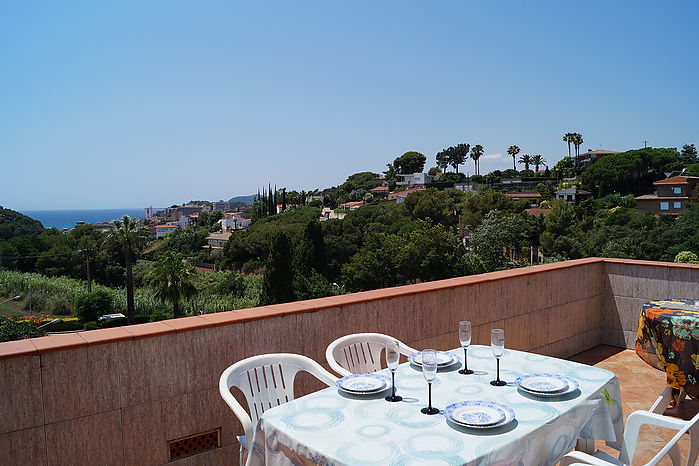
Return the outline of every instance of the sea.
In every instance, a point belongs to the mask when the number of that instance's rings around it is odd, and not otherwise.
[[[58,229],[70,228],[75,227],[77,222],[81,221],[87,224],[92,224],[109,221],[122,218],[125,215],[135,218],[144,218],[144,208],[125,208],[123,209],[82,209],[60,210],[33,210],[21,211],[21,213],[41,222],[45,228],[49,228],[54,227]]]

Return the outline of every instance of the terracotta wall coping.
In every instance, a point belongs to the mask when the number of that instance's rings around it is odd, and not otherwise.
[[[161,335],[223,325],[248,322],[255,320],[339,307],[358,303],[404,296],[431,291],[443,290],[480,283],[529,275],[597,263],[615,263],[646,266],[699,269],[699,264],[680,264],[664,262],[599,258],[588,258],[538,265],[442,280],[315,299],[188,317],[122,327],[85,331],[0,343],[0,358],[23,356],[86,346]]]

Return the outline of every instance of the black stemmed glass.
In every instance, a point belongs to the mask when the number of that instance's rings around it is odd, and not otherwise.
[[[505,338],[503,329],[492,329],[491,332],[491,348],[496,359],[497,363],[497,375],[496,380],[491,381],[490,384],[494,386],[503,386],[507,385],[507,382],[500,380],[499,374],[500,364],[500,359],[504,352]]]
[[[467,349],[471,342],[472,334],[472,327],[470,321],[460,321],[459,324],[459,339],[464,351],[464,368],[458,371],[460,374],[469,375],[474,373],[474,371],[468,369],[467,364]]]
[[[392,378],[392,392],[390,396],[385,397],[386,401],[393,402],[397,402],[402,401],[402,397],[395,394],[395,373],[398,367],[399,363],[400,356],[399,349],[397,341],[393,341],[385,344],[385,351],[387,366],[391,372]]]
[[[426,350],[422,352],[422,362],[421,360],[423,374],[428,384],[428,407],[422,408],[421,411],[423,414],[434,415],[439,413],[439,409],[432,407],[431,400],[431,393],[432,381],[435,379],[437,371],[437,355],[435,350]]]

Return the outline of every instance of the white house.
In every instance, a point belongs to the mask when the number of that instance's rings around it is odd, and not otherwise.
[[[251,219],[244,218],[241,216],[230,216],[222,219],[218,222],[221,224],[221,231],[225,231],[242,229],[249,227],[251,223]]]
[[[559,190],[555,193],[557,199],[575,203],[588,198],[591,196],[591,192],[581,189],[576,186],[573,186],[568,188]]]
[[[402,181],[397,182],[396,185],[419,186],[423,186],[432,182],[434,177],[426,173],[415,173],[411,174],[397,174],[398,177],[402,178]]]
[[[220,200],[218,201],[214,201],[212,204],[212,210],[215,211],[227,211],[232,210],[231,202],[227,201]]]
[[[179,229],[180,227],[179,225],[175,224],[176,225],[171,224],[167,224],[165,225],[157,225],[152,228],[155,230],[155,236],[156,238],[160,238],[165,235],[173,232]]]
[[[207,242],[207,247],[213,249],[219,249],[223,248],[225,244],[228,240],[232,234],[232,232],[218,232],[214,233],[210,233],[206,238]]]

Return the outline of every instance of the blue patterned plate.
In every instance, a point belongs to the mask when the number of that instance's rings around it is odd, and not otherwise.
[[[336,386],[343,391],[355,394],[371,394],[380,392],[389,387],[390,380],[387,376],[373,373],[371,374],[355,374],[343,377],[336,381]]]
[[[565,376],[557,374],[532,374],[520,377],[516,381],[519,388],[528,393],[539,396],[561,396],[573,392],[579,388],[579,384],[575,379]]]
[[[516,379],[517,385],[526,391],[540,393],[559,393],[567,390],[568,386],[568,382],[563,376],[556,374],[530,374]]]
[[[499,427],[512,421],[515,417],[514,411],[509,407],[503,404],[496,402],[480,400],[464,401],[451,404],[444,409],[444,413],[447,418],[457,424],[465,427],[482,429]]]
[[[437,367],[446,367],[451,365],[460,360],[452,354],[448,352],[444,351],[436,351],[437,359]],[[412,354],[408,357],[409,361],[413,364],[422,367],[422,352],[417,352]]]

